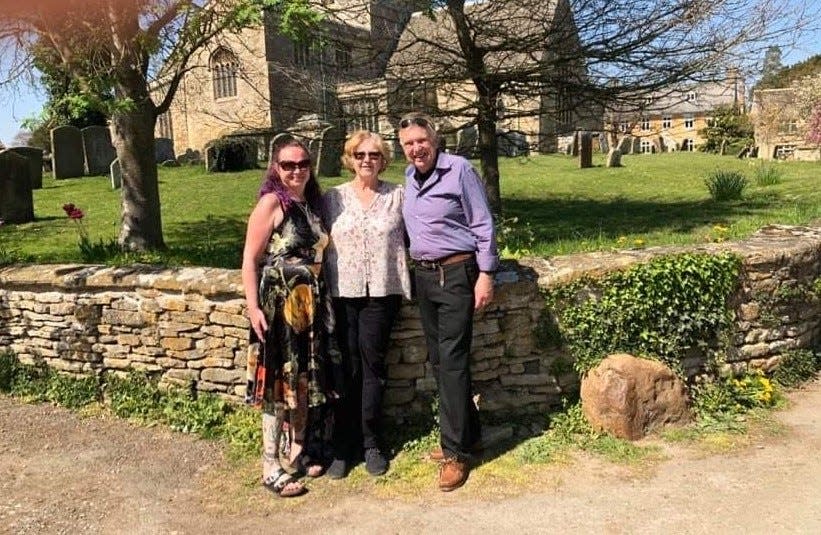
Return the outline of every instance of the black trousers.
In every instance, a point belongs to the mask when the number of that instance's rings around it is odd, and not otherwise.
[[[441,445],[446,456],[454,456],[462,460],[469,458],[471,449],[482,438],[478,412],[472,398],[471,376],[469,366],[474,308],[474,288],[479,272],[475,258],[464,262],[428,269],[417,266],[415,270],[416,292],[430,361],[438,386],[441,435]]]
[[[337,339],[342,357],[343,379],[345,383],[335,415],[334,444],[337,456],[350,458],[357,454],[357,449],[379,447],[381,436],[382,399],[386,378],[385,358],[389,343],[391,331],[401,307],[402,297],[395,294],[382,297],[334,298]]]

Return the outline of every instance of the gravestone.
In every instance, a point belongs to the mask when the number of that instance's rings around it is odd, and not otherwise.
[[[587,132],[581,132],[579,135],[579,168],[588,168],[592,167],[592,160],[593,142],[591,133]]]
[[[619,142],[616,148],[622,155],[629,153],[631,148],[632,142],[631,136],[623,136]]]
[[[655,153],[660,153],[664,152],[664,146],[663,141],[661,137],[651,138],[652,147],[651,150]]]
[[[112,189],[120,189],[122,186],[122,171],[120,163],[118,158],[114,158],[116,159],[110,163],[110,173],[111,185]]]
[[[217,150],[215,147],[206,145],[205,150],[205,167],[207,172],[212,172],[216,170],[217,164]]]
[[[9,150],[27,159],[29,167],[29,175],[32,187],[32,189],[42,189],[43,169],[43,150],[35,147],[13,147]]]
[[[602,154],[607,154],[609,151],[609,145],[608,140],[606,134],[602,133],[598,135],[599,149]]]
[[[184,154],[182,154],[177,157],[177,161],[182,165],[185,164],[191,164],[201,159],[200,152],[196,150],[192,150],[191,148],[187,148]]]
[[[318,161],[320,146],[321,143],[319,138],[313,138],[308,141],[307,145],[311,161],[315,163]]]
[[[621,167],[621,158],[622,154],[619,149],[612,149],[607,153],[606,167]]]
[[[631,140],[632,142],[630,154],[640,154],[641,152],[641,141],[639,138],[635,137]]]
[[[455,153],[464,157],[469,157],[475,154],[476,147],[478,139],[478,133],[475,126],[471,126],[466,128],[459,130],[456,135]]]
[[[665,152],[674,152],[678,150],[678,145],[675,139],[671,136],[666,134],[662,134],[661,138],[662,138]]]
[[[498,147],[498,154],[510,157],[525,156],[529,154],[529,148],[526,137],[522,132],[516,131],[497,131]]]
[[[339,176],[341,172],[341,156],[343,151],[344,137],[344,131],[335,126],[329,126],[323,130],[320,138],[319,149],[319,154],[317,160],[317,174],[324,176]]]
[[[579,155],[579,138],[580,132],[576,132],[573,136],[571,146],[571,156],[576,157]]]
[[[293,140],[294,138],[292,134],[283,132],[276,135],[271,141],[268,148],[268,158],[269,166],[273,161],[275,149],[278,146],[289,142]]]
[[[88,175],[105,175],[109,170],[110,164],[116,157],[116,152],[112,144],[111,139],[110,131],[107,127],[97,125],[87,127],[81,130],[83,144],[85,163],[85,168]]]
[[[0,219],[10,223],[23,223],[33,221],[34,217],[32,187],[30,178],[29,163],[26,158],[10,150],[1,150],[0,155]]]
[[[161,163],[170,160],[175,160],[176,158],[174,153],[173,142],[170,138],[155,138],[155,163]]]
[[[82,134],[80,130],[73,126],[62,126],[51,129],[52,162],[54,178],[58,180],[63,179],[83,176],[85,166]]]

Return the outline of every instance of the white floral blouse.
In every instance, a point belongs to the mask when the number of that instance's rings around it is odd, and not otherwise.
[[[324,269],[326,282],[333,296],[350,298],[370,296],[379,297],[398,293],[410,299],[410,279],[405,245],[402,206],[404,191],[402,186],[381,181],[376,194],[368,207],[362,207],[350,182],[327,190],[323,198],[323,218],[331,236],[331,244],[326,250]]]

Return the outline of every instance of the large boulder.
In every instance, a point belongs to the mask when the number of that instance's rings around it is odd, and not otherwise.
[[[639,358],[626,354],[615,354],[609,356],[583,378],[581,385],[582,408],[587,419],[595,429],[606,431],[620,438],[632,440],[640,439],[653,430],[666,425],[684,424],[690,421],[690,414],[685,386],[670,368],[659,362]]]

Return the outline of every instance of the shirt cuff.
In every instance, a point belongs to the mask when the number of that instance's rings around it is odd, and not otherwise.
[[[498,268],[499,264],[499,259],[497,255],[487,253],[477,252],[476,258],[479,269],[482,272],[486,272],[491,273],[495,272]]]

